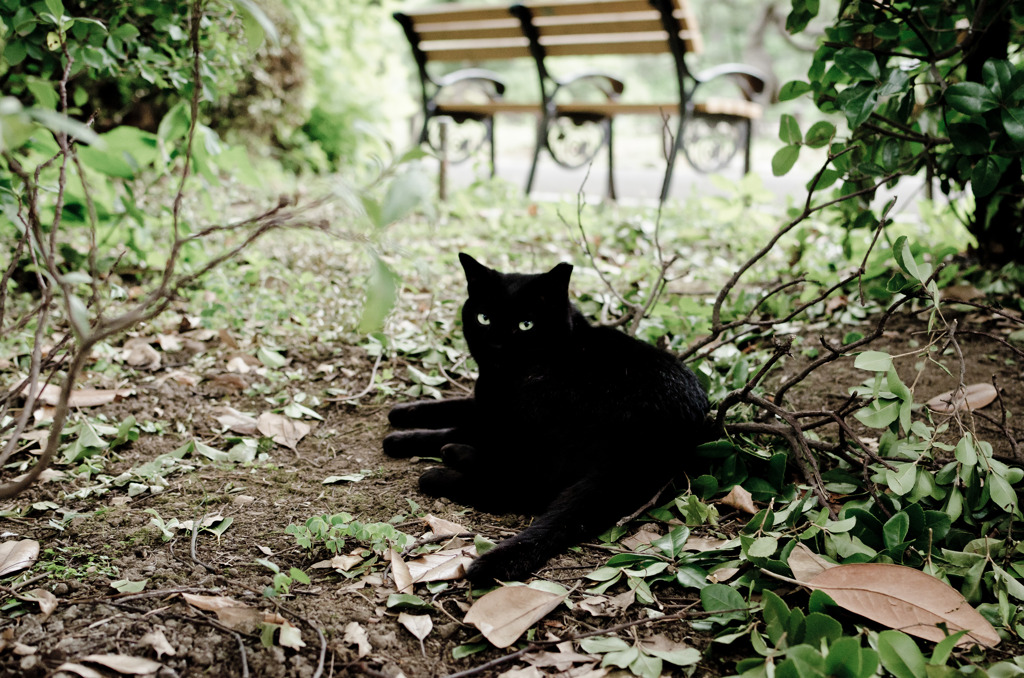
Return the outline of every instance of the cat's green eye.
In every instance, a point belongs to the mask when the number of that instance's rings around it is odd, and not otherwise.
[[[534,322],[529,320],[524,320],[519,323],[519,329],[524,331],[528,331],[534,327]]]
[[[479,324],[485,326],[490,324],[491,320],[486,314],[480,313],[476,318]]]

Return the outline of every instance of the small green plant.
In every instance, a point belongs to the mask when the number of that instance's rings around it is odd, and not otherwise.
[[[289,524],[285,531],[294,536],[298,545],[309,550],[322,546],[332,554],[337,554],[346,548],[347,540],[358,542],[376,554],[382,554],[392,546],[400,550],[414,542],[415,538],[398,530],[391,524],[382,522],[372,523],[362,523],[354,520],[349,513],[341,513],[311,517],[302,525]]]
[[[300,569],[295,567],[290,567],[287,573],[283,572],[279,566],[271,561],[261,558],[256,560],[257,563],[267,568],[273,572],[272,584],[264,589],[264,596],[271,598],[289,594],[291,585],[296,582],[306,585],[310,585],[310,580],[307,574]]]

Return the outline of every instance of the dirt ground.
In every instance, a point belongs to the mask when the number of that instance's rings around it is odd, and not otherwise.
[[[494,648],[457,660],[451,652],[477,634],[461,621],[467,605],[467,583],[457,582],[437,594],[416,590],[435,604],[434,627],[421,646],[385,604],[394,587],[386,575],[380,581],[348,580],[331,570],[310,567],[329,555],[300,548],[284,528],[317,515],[346,511],[364,522],[399,520],[399,528],[418,536],[426,531],[406,500],[418,501],[421,511],[458,522],[495,540],[524,526],[527,517],[481,515],[444,500],[435,501],[418,494],[415,481],[425,464],[383,457],[379,442],[387,430],[386,410],[397,398],[381,402],[367,396],[356,403],[326,402],[315,409],[323,417],[292,451],[279,445],[272,448],[266,462],[251,464],[200,464],[195,471],[171,475],[166,490],[129,497],[123,488],[80,500],[66,496],[79,486],[72,482],[44,482],[0,509],[11,510],[51,500],[63,511],[83,514],[61,524],[59,511],[43,508],[0,519],[5,539],[38,539],[47,559],[65,564],[25,588],[44,587],[56,595],[57,607],[47,616],[32,602],[17,608],[17,615],[0,617],[0,675],[33,677],[88,674],[57,670],[65,661],[88,665],[100,675],[123,675],[85,659],[90,654],[130,655],[158,660],[160,676],[290,676],[403,675],[413,678],[448,675],[477,666],[508,653]],[[242,391],[266,381],[260,375],[207,371],[197,387],[156,378],[170,370],[164,367],[134,385],[135,395],[89,413],[104,412],[117,421],[132,413],[140,422],[157,418],[179,427],[162,435],[143,433],[139,440],[118,451],[117,461],[105,471],[111,474],[142,465],[193,436],[216,448],[224,439],[214,409],[227,404],[241,411],[265,411],[271,393],[243,396]],[[300,631],[304,648],[264,647],[257,632],[236,631],[188,604],[181,593],[223,596],[282,616]],[[307,393],[330,386],[355,393],[368,381],[373,360],[354,349],[288,351],[292,370],[304,375]],[[1012,350],[994,339],[962,334],[968,383],[988,381],[996,374],[1008,412],[1024,412],[1021,362]],[[817,373],[792,395],[799,405],[833,404],[867,376],[845,360]],[[646,608],[636,605],[616,617],[598,617],[560,607],[541,624],[541,630],[565,637],[645,616]],[[543,575],[571,588],[583,574],[603,564],[609,554],[590,545],[550,563]],[[221,535],[201,531],[192,550],[188,531],[164,542],[149,509],[165,520],[187,521],[215,513],[235,520]],[[290,594],[270,600],[262,595],[273,575],[257,558],[306,571],[312,583],[292,585]],[[923,337],[924,319],[895,325],[876,349],[896,352]],[[979,435],[993,442],[1000,457],[1013,457],[1012,443],[1000,428],[998,404],[986,410],[994,423],[978,418]],[[680,622],[636,627],[641,636],[661,633],[704,649],[708,639]],[[914,387],[926,399],[956,384],[938,368],[928,368]],[[697,601],[696,591],[674,590],[658,596],[665,612],[681,609]],[[700,664],[696,675],[711,676],[733,673],[732,662],[711,652]],[[959,327],[999,333],[1001,320],[966,313]],[[149,580],[141,593],[116,593],[112,580]],[[737,531],[746,521],[722,508],[721,532]],[[357,482],[323,483],[324,478],[364,471],[372,472]],[[914,359],[896,361],[906,383],[914,381]],[[345,631],[354,622],[366,632],[366,645]],[[525,664],[508,663],[478,675],[494,675]],[[333,379],[315,369],[326,362],[339,371]],[[807,360],[798,354],[784,366],[789,373]],[[1011,434],[1021,439],[1019,417],[1011,419]],[[222,356],[227,349],[213,344],[210,352]],[[167,644],[152,640],[159,631]]]

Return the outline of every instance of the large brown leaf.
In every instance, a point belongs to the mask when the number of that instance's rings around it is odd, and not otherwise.
[[[490,592],[475,602],[466,615],[464,621],[476,627],[495,647],[502,648],[510,646],[526,631],[560,604],[567,596],[524,586],[507,586]]]
[[[824,591],[841,607],[891,628],[935,642],[941,641],[948,634],[937,625],[944,622],[949,633],[968,630],[958,645],[978,644],[993,648],[1001,640],[993,627],[973,608],[959,592],[940,580],[916,569],[900,565],[879,563],[862,563],[832,567],[809,579],[805,584],[810,588]]]
[[[940,413],[947,414],[957,411],[976,410],[987,406],[997,398],[997,391],[991,383],[978,383],[965,386],[964,390],[947,392],[934,397],[927,402],[927,407],[933,411]]]
[[[0,576],[5,576],[25,569],[36,563],[40,550],[39,542],[31,539],[24,539],[16,541],[12,540],[0,543]]]

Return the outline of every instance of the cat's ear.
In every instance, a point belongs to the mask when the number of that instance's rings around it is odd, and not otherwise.
[[[564,293],[568,296],[568,287],[570,278],[573,268],[571,264],[562,262],[556,266],[544,275],[553,290],[555,290],[560,294]]]
[[[465,253],[459,253],[459,258],[465,272],[467,283],[471,288],[474,284],[482,282],[491,278],[494,272],[489,268],[478,262],[469,255]]]

